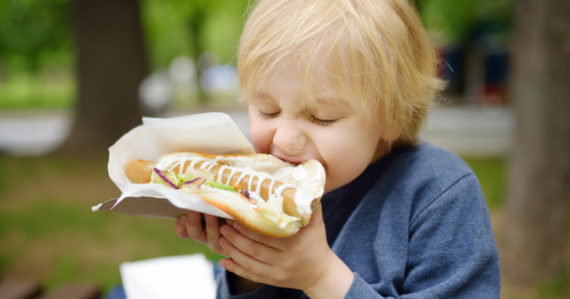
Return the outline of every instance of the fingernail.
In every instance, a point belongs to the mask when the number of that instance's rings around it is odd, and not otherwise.
[[[227,241],[223,238],[220,238],[219,240],[219,244],[222,248],[226,246],[227,245]]]
[[[220,232],[224,235],[226,235],[228,232],[228,228],[227,226],[223,226],[220,228]]]
[[[233,228],[237,230],[238,230],[242,227],[241,226],[238,222],[234,222],[233,224]]]
[[[219,265],[224,268],[228,267],[227,266],[227,261],[226,263],[225,259],[223,259],[219,261]]]
[[[180,216],[178,219],[179,223],[184,224],[186,223],[186,216],[184,215]]]

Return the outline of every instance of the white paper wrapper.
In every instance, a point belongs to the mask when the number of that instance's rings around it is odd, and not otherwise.
[[[140,159],[156,161],[163,155],[175,152],[191,151],[218,154],[232,153],[239,154],[251,154],[255,153],[252,146],[235,124],[228,114],[217,112],[212,112],[164,119],[148,118],[143,118],[143,124],[126,133],[113,145],[109,149],[109,156],[108,169],[111,180],[115,183],[122,193],[119,198],[110,200],[93,207],[93,211],[103,210],[138,215],[173,218],[183,214],[185,210],[192,210],[227,218],[232,218],[222,211],[208,204],[196,196],[157,184],[133,184],[127,178],[123,169],[127,162],[134,159]]]
[[[213,264],[200,254],[195,255],[177,256],[173,256],[123,263],[121,264],[120,269],[122,281],[128,299],[144,299],[167,298],[171,299],[194,298],[211,299],[215,298],[216,292],[216,286],[214,275]]]

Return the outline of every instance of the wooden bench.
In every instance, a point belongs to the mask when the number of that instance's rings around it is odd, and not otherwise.
[[[102,298],[102,291],[97,285],[86,283],[71,283],[63,285],[51,291],[46,293],[42,285],[38,282],[30,279],[14,278],[4,278],[0,280],[0,299],[54,299],[58,298],[75,299],[95,299]]]

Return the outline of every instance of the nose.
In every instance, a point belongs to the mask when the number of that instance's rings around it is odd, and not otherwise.
[[[302,154],[306,149],[308,142],[307,136],[302,129],[294,125],[290,124],[286,124],[279,127],[276,131],[273,138],[273,144],[284,154],[290,156],[298,156]]]

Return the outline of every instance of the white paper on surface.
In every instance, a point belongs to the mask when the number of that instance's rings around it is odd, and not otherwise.
[[[175,256],[158,258],[132,262],[122,263],[120,269],[123,286],[128,299],[145,299],[168,298],[172,299],[183,298],[205,298],[203,299],[215,298],[216,288],[213,266],[202,254],[194,254],[196,255]]]
[[[103,210],[138,215],[159,217],[174,218],[182,214],[184,210],[193,210],[221,217],[232,218],[226,213],[206,203],[197,196],[157,184],[135,184],[130,182],[124,172],[124,165],[134,159],[140,159],[156,161],[163,155],[177,152],[190,151],[217,154],[255,154],[253,147],[235,124],[229,115],[221,112],[213,112],[170,118],[143,118],[143,124],[134,128],[125,134],[113,145],[109,149],[108,173],[111,179],[117,186],[122,193],[119,198],[109,200],[93,207],[93,211]]]

